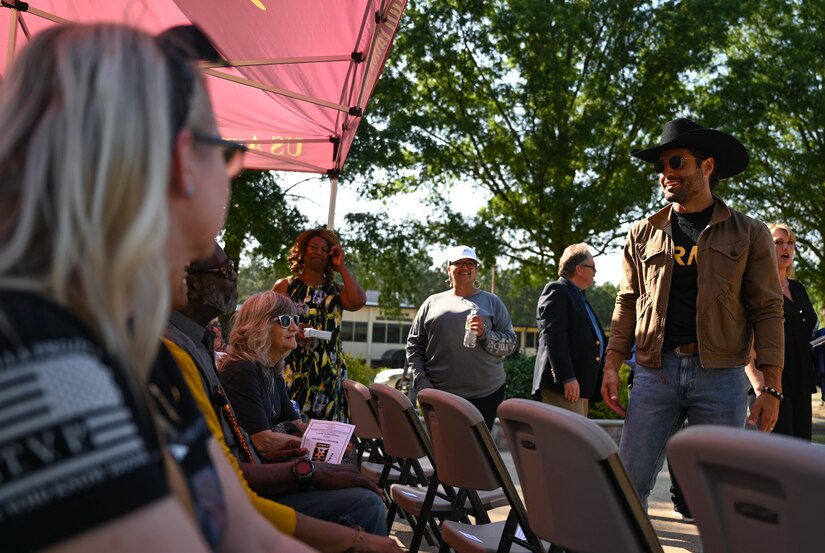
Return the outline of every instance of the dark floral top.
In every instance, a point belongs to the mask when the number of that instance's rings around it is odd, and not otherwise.
[[[332,332],[331,340],[312,339],[306,347],[300,346],[286,358],[283,376],[288,388],[291,399],[297,402],[301,414],[309,418],[346,421],[347,413],[342,384],[347,375],[342,353],[342,343],[340,331],[342,311],[338,285],[333,281],[325,281],[321,286],[311,286],[294,276],[288,278],[287,294],[297,303],[306,305],[306,312],[301,315],[301,322],[312,328]]]

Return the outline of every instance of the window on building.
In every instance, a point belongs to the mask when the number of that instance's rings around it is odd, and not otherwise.
[[[367,323],[365,322],[341,321],[341,337],[342,341],[363,342],[367,342]]]
[[[367,341],[368,324],[365,322],[355,322],[353,332],[353,342],[362,342],[366,343]]]
[[[387,343],[386,335],[387,325],[386,323],[373,323],[373,327],[372,340],[373,343]]]
[[[537,333],[529,332],[527,332],[525,338],[525,347],[528,348],[536,348],[536,343]]]
[[[342,321],[340,327],[341,337],[342,341],[353,341],[353,336],[354,322],[350,321]]]
[[[387,326],[387,332],[386,339],[387,343],[397,344],[402,343],[401,336],[401,323],[389,323]]]

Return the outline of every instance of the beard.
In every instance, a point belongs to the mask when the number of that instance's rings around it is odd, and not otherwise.
[[[702,176],[694,173],[681,178],[677,181],[678,185],[677,189],[673,191],[668,191],[666,187],[662,184],[662,188],[665,200],[671,203],[685,204],[702,192],[704,185]]]

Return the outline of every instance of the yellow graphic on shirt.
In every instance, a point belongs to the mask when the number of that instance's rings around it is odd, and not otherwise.
[[[693,245],[686,261],[684,259],[686,252],[685,248],[681,246],[676,246],[674,252],[674,258],[677,263],[682,266],[688,265],[695,265],[697,256],[697,246]]]
[[[263,11],[266,11],[266,6],[259,0],[250,0],[252,4],[256,6],[258,8]]]

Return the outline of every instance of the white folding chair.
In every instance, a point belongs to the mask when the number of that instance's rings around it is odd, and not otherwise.
[[[431,438],[437,473],[442,483],[460,489],[459,503],[463,501],[463,494],[475,491],[501,489],[510,508],[507,520],[503,522],[472,524],[458,520],[454,515],[442,523],[442,535],[444,542],[460,553],[491,553],[508,550],[512,552],[543,551],[543,546],[529,525],[525,508],[481,414],[470,402],[453,394],[433,389],[423,389],[418,395],[418,401]]]
[[[454,507],[459,495],[450,487],[441,485],[436,470],[432,472],[433,460],[432,445],[408,397],[397,389],[385,385],[375,384],[370,387],[370,393],[375,400],[387,455],[403,462],[398,483],[390,485],[390,495],[392,502],[388,516],[388,527],[392,524],[397,507],[404,511],[413,530],[413,536],[409,548],[411,552],[417,551],[422,539],[426,537],[425,532],[428,524],[434,537],[442,542],[436,519],[442,519],[455,510],[461,520],[468,520],[467,515],[485,519],[487,510],[503,505],[506,501],[500,489],[476,494],[466,500],[462,499],[461,508]],[[431,469],[428,474],[421,465],[424,460]]]
[[[500,404],[497,414],[512,455],[522,487],[531,528],[542,538],[552,543],[554,547],[593,553],[662,553],[662,547],[621,462],[613,439],[595,423],[580,415],[549,405],[525,399],[510,399]]]
[[[674,435],[667,447],[670,469],[677,473],[684,494],[691,507],[706,553],[731,553],[763,551],[812,552],[825,550],[821,524],[825,507],[825,446],[809,443],[799,439],[737,428],[708,425],[689,427]]]
[[[361,467],[365,455],[367,455],[366,462],[379,466],[378,473],[382,471],[385,458],[383,449],[382,436],[375,407],[367,387],[356,381],[347,378],[343,383],[343,387],[349,409],[351,422],[355,425],[354,434],[357,440],[357,454],[358,466]]]

